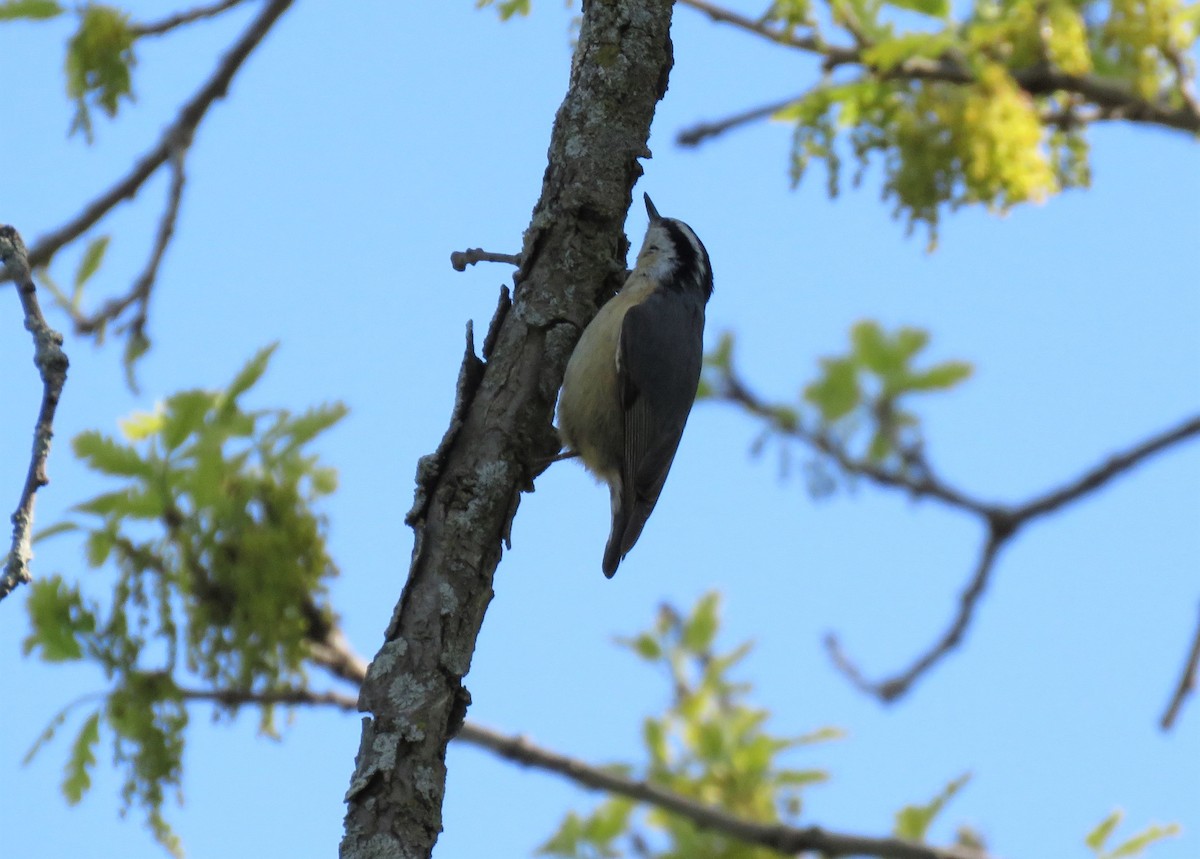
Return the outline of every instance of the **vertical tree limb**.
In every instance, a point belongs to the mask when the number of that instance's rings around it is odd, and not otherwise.
[[[24,243],[13,226],[0,226],[0,260],[15,284],[24,311],[25,327],[32,336],[35,348],[34,359],[43,384],[43,395],[34,431],[32,453],[26,478],[17,507],[12,516],[13,530],[12,543],[3,572],[0,576],[0,600],[12,592],[19,584],[29,583],[34,502],[37,490],[49,482],[46,467],[53,431],[53,419],[66,378],[68,361],[62,349],[63,336],[48,325],[40,309]]]
[[[538,471],[537,463],[559,448],[551,426],[553,405],[571,349],[599,303],[619,286],[628,245],[623,227],[658,99],[664,94],[672,57],[669,34],[672,0],[593,0],[586,2],[567,95],[556,117],[541,195],[526,233],[512,303],[504,295],[483,345],[483,361],[475,357],[470,332],[450,427],[438,450],[418,464],[416,501],[408,519],[416,534],[408,581],[361,693],[360,706],[367,714],[350,788],[341,857],[428,857],[440,831],[447,745],[462,723],[470,697],[463,684],[492,591],[493,577],[520,497]]]

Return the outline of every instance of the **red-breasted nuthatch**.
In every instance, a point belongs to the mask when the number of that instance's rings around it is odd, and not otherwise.
[[[714,288],[709,253],[691,228],[678,220],[660,217],[647,194],[645,201],[650,223],[634,269],[618,294],[605,304],[584,331],[569,360],[558,405],[559,434],[567,448],[578,453],[587,469],[610,486],[612,527],[601,565],[605,575],[610,578],[637,540],[661,493],[696,395],[702,363],[705,308]]]

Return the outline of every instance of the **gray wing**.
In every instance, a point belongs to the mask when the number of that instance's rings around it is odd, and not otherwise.
[[[613,526],[603,563],[605,574],[611,577],[620,561],[637,540],[662,491],[695,398],[702,363],[704,312],[703,302],[659,291],[628,311],[623,320],[618,351],[618,382],[625,432],[620,505],[614,504]]]

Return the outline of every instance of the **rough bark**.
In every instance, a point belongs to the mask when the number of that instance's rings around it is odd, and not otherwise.
[[[354,774],[346,798],[348,806],[341,852],[343,859],[429,856],[440,831],[447,744],[462,724],[470,697],[463,683],[492,593],[493,579],[520,498],[558,446],[552,427],[553,407],[571,349],[599,304],[620,285],[628,243],[622,228],[646,145],[655,106],[665,91],[671,60],[669,33],[672,0],[592,0],[586,3],[567,95],[556,116],[541,195],[525,237],[512,300],[505,291],[483,344],[483,361],[475,356],[470,325],[450,426],[437,451],[418,465],[416,501],[407,519],[416,536],[409,577],[361,693],[359,708],[366,713]]]

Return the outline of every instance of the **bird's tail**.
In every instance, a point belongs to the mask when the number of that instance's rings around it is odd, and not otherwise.
[[[620,562],[636,543],[654,506],[648,505],[643,501],[634,497],[622,500],[617,492],[613,494],[612,527],[603,557],[602,568],[606,577],[612,578]]]

